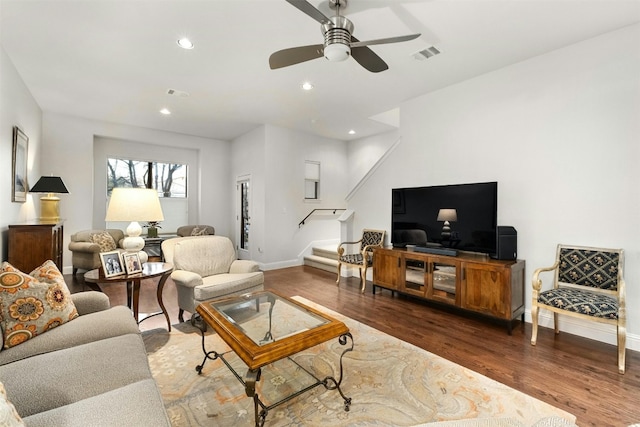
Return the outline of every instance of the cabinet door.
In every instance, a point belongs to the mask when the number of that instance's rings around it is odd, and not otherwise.
[[[458,304],[459,300],[459,263],[450,259],[434,257],[429,259],[428,276],[428,283],[427,298],[450,304]]]
[[[376,249],[374,252],[373,265],[373,283],[377,286],[384,287],[390,289],[398,289],[398,284],[400,283],[401,265],[401,256],[393,251]]]
[[[503,267],[484,264],[474,264],[467,263],[463,265],[462,307],[467,309],[492,315],[500,318],[507,319],[511,319],[511,308],[509,303],[510,293],[509,278],[508,269]]]
[[[427,285],[426,287],[428,261],[424,257],[420,258],[414,258],[408,255],[405,255],[404,260],[404,277],[402,277],[401,286],[401,291],[410,294],[424,298],[426,293]]]

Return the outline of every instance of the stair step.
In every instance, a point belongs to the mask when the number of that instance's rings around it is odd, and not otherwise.
[[[338,259],[337,246],[332,245],[330,246],[318,247],[314,247],[312,248],[312,252],[314,256],[325,257],[330,259],[337,260]]]
[[[336,272],[338,263],[337,260],[332,259],[322,256],[313,255],[309,255],[304,257],[304,265],[313,267],[332,272]]]

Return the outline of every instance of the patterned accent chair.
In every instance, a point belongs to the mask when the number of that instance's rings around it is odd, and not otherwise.
[[[339,285],[341,276],[341,267],[343,264],[350,267],[355,267],[360,270],[361,286],[361,292],[364,293],[366,281],[366,276],[367,268],[372,265],[374,247],[382,247],[384,239],[385,231],[383,230],[364,229],[361,240],[353,242],[342,242],[338,247],[338,256],[337,277],[336,284]],[[347,246],[352,248],[357,245],[358,251],[354,253],[344,253]]]
[[[551,267],[541,268],[534,271],[533,277],[532,326],[532,335],[531,344],[535,346],[537,338],[539,308],[543,308],[553,312],[555,333],[559,334],[558,314],[567,315],[586,320],[615,325],[617,329],[618,361],[618,373],[625,374],[626,328],[626,307],[625,282],[623,277],[624,253],[622,249],[608,249],[589,247],[558,245],[555,263]],[[542,281],[539,276],[544,272],[554,272],[553,289],[542,290]]]

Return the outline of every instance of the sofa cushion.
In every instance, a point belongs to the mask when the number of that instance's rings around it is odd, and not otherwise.
[[[18,346],[3,350],[0,354],[0,365],[3,365],[40,354],[46,353],[92,342],[122,335],[139,333],[138,326],[133,317],[130,310],[125,306],[116,306],[107,310],[81,315],[73,321],[34,338]]]
[[[54,426],[75,427],[98,426],[151,426],[155,427],[170,426],[162,400],[153,379],[146,379],[64,406],[29,416],[24,419],[29,427],[47,427]]]
[[[0,322],[3,332],[3,347],[8,348],[18,345],[34,337],[76,318],[78,314],[71,299],[69,291],[60,272],[52,261],[47,261],[41,266],[34,270],[31,275],[25,274],[5,261],[0,269]]]
[[[235,250],[231,241],[226,237],[212,235],[178,241],[175,245],[173,256],[173,263],[176,270],[184,270],[196,273],[203,277],[217,274],[228,273],[232,262],[236,259]]]
[[[101,252],[107,252],[115,250],[117,248],[117,244],[111,234],[106,231],[95,233],[90,234],[89,241],[93,243],[98,244]]]
[[[245,292],[252,292],[263,289],[264,277],[262,272],[255,272],[251,273],[226,274],[219,274],[210,276],[203,278],[203,284],[193,289],[195,301],[203,301],[215,298],[220,298],[229,295]]]
[[[21,418],[17,412],[14,406],[8,399],[4,386],[0,381],[0,426],[7,427],[24,427],[25,425]]]
[[[143,341],[138,333],[119,336],[42,354],[0,366],[0,376],[13,403],[19,414],[24,418],[34,414],[65,406],[143,380],[152,378]]]

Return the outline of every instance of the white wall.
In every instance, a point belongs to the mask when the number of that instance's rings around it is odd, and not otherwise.
[[[4,49],[0,45],[0,171],[0,229],[2,237],[0,247],[0,260],[6,260],[8,256],[7,246],[8,236],[8,225],[34,219],[39,215],[39,199],[28,193],[26,203],[11,202],[11,195],[13,135],[13,127],[17,126],[29,137],[28,148],[28,172],[27,179],[30,186],[36,183],[41,175],[39,161],[42,144],[42,112],[24,83]]]
[[[259,262],[264,270],[300,264],[299,256],[311,242],[339,238],[340,229],[337,219],[340,213],[315,215],[299,228],[298,223],[313,209],[346,207],[345,197],[347,192],[347,149],[344,142],[315,136],[267,124],[234,141],[232,150],[233,176],[251,175],[251,215],[252,219],[250,236],[251,258]],[[321,165],[320,201],[309,202],[304,201],[304,160],[319,161]]]
[[[42,153],[42,172],[46,174],[52,173],[61,176],[71,193],[61,196],[60,208],[61,217],[65,219],[65,248],[68,246],[69,236],[74,232],[104,225],[94,223],[94,216],[100,217],[100,213],[95,214],[96,202],[100,198],[99,209],[104,209],[104,197],[94,197],[95,194],[103,191],[94,189],[94,137],[99,136],[109,139],[133,141],[154,146],[160,151],[168,147],[180,147],[198,151],[198,175],[199,203],[193,212],[189,212],[190,219],[197,223],[205,223],[215,226],[217,234],[227,235],[231,230],[227,204],[230,199],[229,184],[230,169],[228,160],[230,155],[230,142],[221,141],[167,132],[90,120],[53,113],[45,113],[43,117],[43,127],[44,143]],[[64,257],[65,273],[71,269],[71,253],[65,249]]]
[[[640,149],[640,29],[638,24],[537,57],[406,102],[401,108],[401,143],[349,203],[349,208],[363,214],[357,218],[355,228],[370,227],[390,228],[390,189],[396,187],[498,181],[499,225],[513,225],[518,231],[518,254],[526,263],[526,291],[527,311],[531,305],[530,278],[535,268],[552,264],[557,243],[625,248],[626,268],[629,348],[640,349],[640,291],[640,194],[638,190]],[[565,320],[562,329],[614,344],[614,331],[609,328]],[[543,323],[550,324],[547,316]]]

